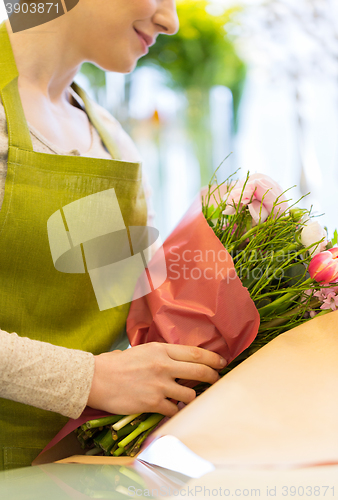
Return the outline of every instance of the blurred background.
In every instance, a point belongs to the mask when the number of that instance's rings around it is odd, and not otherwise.
[[[213,172],[230,153],[218,171],[218,180],[223,180],[240,167],[239,176],[245,176],[246,172],[261,172],[271,176],[285,189],[297,185],[288,194],[295,201],[311,191],[299,206],[312,207],[316,214],[326,213],[320,220],[327,225],[330,237],[338,223],[336,203],[338,190],[338,1],[332,0],[176,0],[181,30],[173,36],[160,35],[148,55],[139,60],[136,70],[131,74],[106,73],[90,64],[85,64],[77,80],[96,100],[113,114],[132,137],[140,152],[144,168],[153,192],[153,204],[156,215],[155,224],[164,238],[173,229],[202,186],[207,184]],[[3,5],[0,17],[5,18]]]

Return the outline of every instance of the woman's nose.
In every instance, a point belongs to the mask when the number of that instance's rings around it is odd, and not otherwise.
[[[172,35],[178,32],[179,26],[179,21],[176,9],[176,0],[161,0],[153,19],[153,22],[159,26],[160,32],[168,35]]]

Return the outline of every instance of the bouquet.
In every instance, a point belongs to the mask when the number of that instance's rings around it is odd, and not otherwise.
[[[269,177],[260,174],[248,175],[243,181],[234,181],[232,176],[219,185],[215,175],[202,197],[202,205],[198,199],[163,245],[169,271],[166,281],[150,294],[133,301],[127,323],[127,332],[131,345],[157,341],[195,345],[213,350],[224,356],[228,363],[221,375],[226,374],[249,356],[280,334],[317,316],[325,314],[338,308],[338,265],[337,230],[330,242],[327,238],[327,233],[313,217],[310,210],[300,209],[295,204],[290,206],[285,192]],[[164,417],[159,414],[136,414],[128,416],[109,415],[82,423],[75,431],[83,449],[88,449],[87,454],[124,455],[134,456],[149,435],[161,422]],[[194,385],[197,395],[207,388],[208,384]],[[156,253],[153,259],[153,271],[157,266]],[[211,252],[211,260],[206,258],[206,252]]]
[[[203,200],[203,214],[216,235],[229,252],[233,260],[236,272],[247,289],[256,306],[260,316],[260,326],[256,338],[247,349],[222,371],[226,373],[278,335],[301,324],[317,315],[323,315],[338,308],[338,272],[338,248],[333,246],[338,242],[337,230],[331,242],[327,240],[327,230],[318,223],[311,214],[311,210],[297,208],[296,204],[290,206],[280,186],[267,176],[260,174],[248,175],[245,180],[233,183],[230,178],[225,181],[226,193],[219,203],[215,194],[219,192],[220,186],[209,188]]]

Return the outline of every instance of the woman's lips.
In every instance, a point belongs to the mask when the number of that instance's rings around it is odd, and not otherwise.
[[[138,33],[136,29],[133,30],[136,32],[136,33],[143,47],[144,51],[145,54],[149,52],[149,50],[148,45],[146,41],[139,32]]]

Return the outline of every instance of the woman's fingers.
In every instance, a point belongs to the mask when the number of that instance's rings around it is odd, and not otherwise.
[[[178,412],[178,408],[176,404],[168,400],[169,399],[164,399],[158,406],[156,410],[156,412],[166,416],[168,417],[172,417],[173,416]]]
[[[220,377],[219,373],[215,370],[203,364],[184,362],[174,362],[171,371],[171,375],[175,378],[187,380],[193,380],[201,382],[205,382],[211,384],[215,383]]]
[[[175,382],[172,383],[167,385],[166,392],[167,397],[184,403],[187,404],[194,400],[196,397],[196,392],[192,389],[181,385]]]
[[[222,369],[226,365],[226,361],[218,354],[199,347],[179,345],[173,344],[164,344],[166,348],[168,354],[171,359],[178,361],[182,361],[201,364],[206,365],[217,370]]]
[[[88,406],[119,414],[132,414],[152,411],[171,416],[177,413],[177,406],[168,398],[188,404],[197,396],[194,391],[175,382],[175,379],[189,380],[205,382],[212,384],[219,379],[218,371],[224,366],[219,355],[201,348],[153,342],[122,351],[115,351],[95,356],[95,364],[94,375],[88,402]]]

